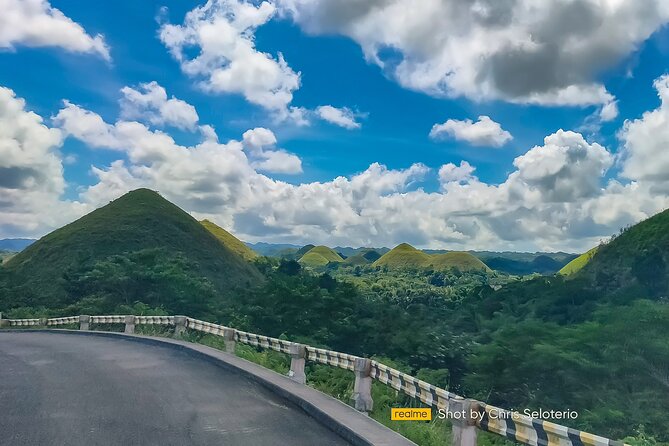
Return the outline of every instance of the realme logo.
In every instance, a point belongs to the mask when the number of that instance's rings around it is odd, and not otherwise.
[[[425,421],[430,421],[432,418],[432,410],[429,408],[391,408],[391,420],[396,421],[414,421],[418,420]]]

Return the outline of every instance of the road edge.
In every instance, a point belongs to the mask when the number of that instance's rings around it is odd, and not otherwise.
[[[416,444],[375,420],[359,412],[339,400],[308,386],[299,384],[280,374],[237,356],[200,344],[169,338],[111,332],[56,329],[4,329],[0,332],[26,332],[53,333],[84,336],[94,336],[111,338],[150,345],[166,346],[186,353],[192,356],[246,377],[299,408],[309,416],[355,446],[417,446]]]

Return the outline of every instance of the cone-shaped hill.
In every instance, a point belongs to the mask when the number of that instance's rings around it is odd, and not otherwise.
[[[425,269],[446,270],[450,268],[456,268],[462,271],[481,270],[490,271],[490,269],[480,260],[471,254],[466,252],[450,252],[443,254],[437,254],[431,255],[417,249],[406,243],[402,243],[385,254],[373,263],[374,266],[383,266],[393,269]]]
[[[310,267],[321,267],[326,265],[331,262],[343,262],[344,260],[337,252],[325,246],[315,246],[307,252],[298,260],[300,264]]]
[[[248,261],[252,261],[259,257],[258,254],[229,232],[212,222],[206,219],[199,222],[222,243],[228,248]]]
[[[138,189],[125,195],[73,222],[45,236],[11,259],[5,266],[14,279],[21,283],[38,298],[61,297],[65,295],[61,280],[67,272],[103,260],[113,255],[124,254],[147,249],[158,248],[180,255],[197,265],[198,272],[212,282],[220,294],[232,288],[250,285],[262,280],[262,276],[256,268],[223,244],[193,217],[155,192],[147,189]]]
[[[669,210],[665,210],[625,230],[608,243],[600,246],[588,262],[576,273],[569,276],[576,278],[586,278],[594,283],[597,288],[605,290],[612,290],[632,286],[641,286],[645,290],[636,290],[635,294],[645,294],[651,296],[666,296],[669,291]]]

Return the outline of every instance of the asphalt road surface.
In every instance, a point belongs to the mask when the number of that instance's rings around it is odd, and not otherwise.
[[[244,377],[173,349],[110,338],[48,333],[20,333],[0,332],[0,445],[7,445],[235,445],[251,446],[280,445],[346,445],[345,441],[300,410]]]

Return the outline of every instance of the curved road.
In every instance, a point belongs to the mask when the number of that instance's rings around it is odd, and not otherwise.
[[[237,445],[251,446],[280,445],[346,445],[345,441],[300,410],[244,377],[174,349],[94,336],[74,336],[65,334],[24,332],[0,332],[0,444],[25,445]]]

